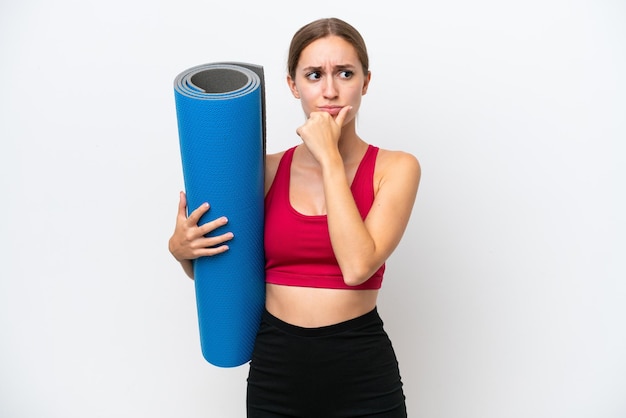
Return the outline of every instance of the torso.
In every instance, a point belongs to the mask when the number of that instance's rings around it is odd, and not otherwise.
[[[334,324],[360,316],[374,309],[377,302],[378,290],[353,290],[287,286],[267,283],[266,288],[266,308],[270,313],[286,322],[303,327],[318,327]],[[325,215],[325,206],[324,195],[321,183],[321,171],[311,164],[306,164],[298,153],[303,151],[301,146],[295,151],[291,170],[290,197],[290,204],[299,212],[306,215]],[[266,193],[272,183],[275,176],[278,165],[283,153],[267,155],[266,160]],[[377,162],[377,167],[374,176],[376,185],[381,175],[379,168],[385,166],[385,160],[389,158],[389,152],[380,150]],[[346,174],[350,182],[354,177],[360,158],[356,158],[354,162],[346,166]],[[381,159],[383,164],[378,164]]]
[[[301,287],[266,284],[266,308],[270,313],[286,322],[303,327],[319,327],[334,324],[360,316],[372,310],[376,305],[378,290],[354,290],[332,289]]]

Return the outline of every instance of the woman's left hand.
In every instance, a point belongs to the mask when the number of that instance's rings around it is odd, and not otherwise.
[[[340,137],[343,124],[352,106],[344,106],[334,118],[329,112],[321,111],[311,112],[305,123],[295,131],[301,138],[309,150],[321,165],[330,152],[338,150],[337,145]]]

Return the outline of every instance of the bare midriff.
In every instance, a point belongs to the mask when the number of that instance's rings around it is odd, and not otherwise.
[[[311,328],[332,325],[358,317],[372,311],[376,306],[378,290],[361,290],[317,288],[266,284],[266,307],[269,313],[285,322],[302,327]]]

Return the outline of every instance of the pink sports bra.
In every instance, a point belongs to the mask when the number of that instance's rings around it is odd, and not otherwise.
[[[349,286],[345,284],[331,245],[326,215],[304,215],[295,210],[291,205],[289,198],[290,170],[295,146],[285,152],[280,161],[275,178],[265,198],[265,219],[264,240],[266,267],[266,282],[273,284],[307,287],[339,289],[377,289],[381,288],[385,267],[385,263],[365,282],[356,286]],[[351,190],[362,218],[365,219],[372,205],[374,198],[373,176],[378,148],[370,144],[358,168],[351,186]]]

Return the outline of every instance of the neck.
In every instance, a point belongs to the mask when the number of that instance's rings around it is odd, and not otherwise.
[[[341,134],[338,143],[338,148],[344,162],[344,164],[351,162],[355,159],[360,160],[367,145],[358,135],[356,132],[356,117],[343,126]]]
[[[346,136],[342,134],[342,136],[339,140],[338,144],[338,148],[345,165],[346,164],[356,159],[360,160],[364,151],[363,151],[367,145],[359,136],[354,133],[352,135]]]

